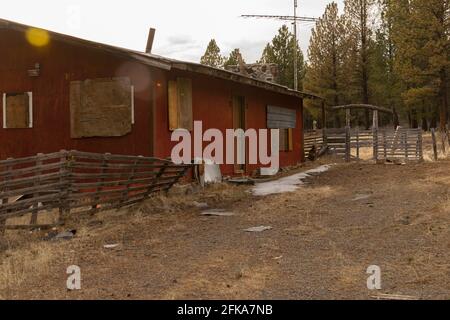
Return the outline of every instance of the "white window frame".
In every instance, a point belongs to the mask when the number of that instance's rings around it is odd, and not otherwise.
[[[27,93],[29,98],[29,124],[28,128],[33,128],[33,93],[31,92],[25,92],[23,93]],[[3,129],[8,129],[7,124],[6,114],[6,110],[7,104],[6,105],[7,99],[7,93],[3,93]]]

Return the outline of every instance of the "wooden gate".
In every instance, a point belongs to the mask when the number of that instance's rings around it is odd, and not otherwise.
[[[377,160],[393,161],[397,160],[412,161],[423,161],[422,131],[420,128],[416,129],[399,128],[395,129],[382,129],[374,130],[374,159]]]

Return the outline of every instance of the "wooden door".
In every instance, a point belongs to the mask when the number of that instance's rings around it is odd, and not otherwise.
[[[233,127],[235,130],[238,129],[246,130],[246,107],[245,98],[242,96],[233,96]],[[237,153],[239,147],[243,149],[245,159],[247,159],[247,151],[245,147],[245,141],[244,146],[240,145],[239,140],[235,147],[235,165],[234,167],[235,173],[245,173],[246,165],[237,163]]]

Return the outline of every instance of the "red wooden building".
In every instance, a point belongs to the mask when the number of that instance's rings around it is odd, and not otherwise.
[[[268,127],[268,105],[295,111],[295,128],[281,130],[282,150],[280,157],[281,166],[293,165],[303,161],[302,142],[302,119],[303,99],[315,97],[288,88],[235,73],[193,63],[173,60],[147,53],[134,51],[88,41],[0,19],[0,39],[2,46],[0,53],[0,91],[2,106],[0,120],[0,159],[19,157],[72,149],[92,152],[151,156],[165,158],[170,156],[172,148],[176,143],[171,142],[171,131],[178,127],[191,128],[193,121],[202,120],[204,129],[215,128],[222,130],[245,127],[259,129]],[[222,170],[225,174],[234,174],[237,169],[234,165],[223,165]],[[249,174],[258,166],[248,165],[243,168]]]

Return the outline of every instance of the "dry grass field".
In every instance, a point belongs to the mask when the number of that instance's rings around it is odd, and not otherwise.
[[[215,185],[200,191],[192,187],[178,188],[168,197],[157,197],[137,206],[122,210],[102,212],[95,215],[74,216],[65,229],[77,229],[76,237],[67,241],[44,241],[45,232],[7,231],[0,244],[0,298],[7,299],[285,299],[371,299],[379,293],[407,295],[423,299],[450,299],[450,160],[436,163],[397,165],[375,165],[367,162],[333,165],[329,171],[310,178],[307,184],[293,192],[262,197],[253,196],[249,186]],[[71,265],[81,266],[82,290],[69,292],[66,287],[66,268]],[[382,290],[368,291],[366,268],[371,265],[379,265],[382,272]],[[207,203],[210,209],[225,209],[235,215],[220,217],[203,216],[199,203]],[[247,227],[270,226],[271,230],[260,233],[243,232]],[[328,159],[305,165],[299,171],[335,160]],[[119,245],[111,249],[103,247],[111,244]]]

